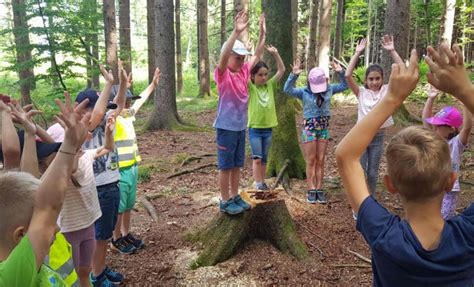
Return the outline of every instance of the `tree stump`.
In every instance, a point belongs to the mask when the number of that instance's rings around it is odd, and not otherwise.
[[[200,242],[204,248],[191,267],[196,268],[203,266],[211,266],[229,259],[248,240],[256,238],[266,240],[283,253],[290,254],[299,259],[304,259],[308,254],[305,244],[299,238],[296,232],[295,227],[284,200],[278,198],[278,192],[273,191],[277,198],[266,200],[257,200],[250,197],[251,192],[242,191],[241,194],[242,198],[252,205],[252,209],[241,214],[232,216],[222,213],[218,214],[206,227],[188,236],[191,241]]]

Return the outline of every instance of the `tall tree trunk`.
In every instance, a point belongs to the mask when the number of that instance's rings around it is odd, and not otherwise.
[[[106,58],[106,62],[110,69],[112,69],[115,84],[118,84],[119,80],[118,73],[118,68],[117,45],[117,33],[115,13],[115,0],[103,0],[104,29],[105,36]]]
[[[119,26],[120,48],[120,58],[123,62],[123,66],[128,75],[132,70],[132,62],[131,39],[131,35],[130,12],[130,0],[119,0]]]
[[[310,10],[309,27],[309,31],[307,47],[306,52],[306,67],[308,71],[312,68],[316,66],[316,46],[317,30],[318,24],[319,6],[319,0],[310,0]]]
[[[199,72],[200,76],[199,79],[200,85],[199,92],[199,96],[210,96],[210,75],[209,58],[208,39],[208,35],[207,31],[208,27],[208,0],[198,0],[199,19],[197,19],[199,28]]]
[[[309,24],[311,11],[310,6],[310,0],[301,0],[303,1],[299,1],[299,5],[298,10],[303,12],[301,13],[303,17],[299,17],[299,21],[298,26],[301,27],[310,27]],[[301,61],[306,62],[307,57],[308,39],[309,35],[305,35],[303,36],[301,32],[298,31],[298,57]]]
[[[433,45],[431,37],[431,16],[429,7],[430,5],[430,0],[425,0],[424,3],[425,21],[426,25],[425,30],[426,28],[426,36],[427,36],[426,40],[426,44],[425,46],[429,45]]]
[[[19,77],[21,98],[22,104],[31,104],[31,99],[30,92],[33,87],[34,79],[33,63],[31,53],[32,48],[31,47],[29,37],[29,29],[27,21],[26,8],[25,0],[12,0],[13,20],[13,31],[15,43],[17,64],[19,68],[17,70]]]
[[[267,175],[276,176],[287,158],[291,160],[285,178],[303,178],[305,171],[305,164],[298,142],[298,134],[296,128],[294,103],[295,99],[291,98],[284,94],[282,90],[278,89],[275,93],[276,108],[279,125],[273,129],[272,146],[270,150],[269,159],[267,166]],[[292,29],[290,21],[282,21],[282,19],[291,19],[291,5],[290,1],[284,0],[262,0],[262,10],[266,14],[267,26],[267,41],[270,43],[278,43],[278,49],[284,63],[288,66],[292,59],[292,47],[291,38]],[[276,70],[275,63],[271,62],[271,69]],[[286,79],[288,73],[287,71],[282,79]]]
[[[220,33],[220,46],[222,47],[224,43],[226,40],[226,11],[226,0],[221,0],[221,6]]]
[[[331,20],[332,0],[321,0],[320,22],[318,48],[317,52],[318,66],[325,70],[326,75],[329,75],[329,66],[330,46],[331,24]]]
[[[291,5],[292,19],[291,17],[292,25],[292,53],[293,59],[296,59],[298,52],[298,0],[291,0]]]
[[[248,12],[250,18],[249,7],[249,0],[234,0],[234,15],[237,15],[237,13],[243,10]],[[246,29],[240,34],[239,39],[241,41],[245,44],[249,41],[249,36],[248,29]],[[287,18],[290,19],[292,18]]]
[[[151,83],[153,79],[155,69],[156,69],[155,59],[156,43],[156,34],[155,27],[156,29],[155,11],[154,0],[147,0],[147,31],[148,53],[148,82]]]
[[[368,9],[367,7],[368,15],[367,35],[367,46],[364,52],[364,65],[366,69],[369,65],[371,48],[372,46],[372,42],[373,42],[371,38],[372,34],[371,35],[372,27],[372,6],[373,0],[368,0]]]
[[[159,85],[155,91],[154,98],[154,103],[155,107],[149,119],[148,125],[148,129],[170,129],[180,121],[177,110],[176,99],[175,56],[175,49],[174,17],[174,9],[173,1],[167,0],[156,0],[154,5],[155,19],[156,43],[155,64],[163,71]]]
[[[345,5],[345,0],[337,0],[337,11],[336,26],[334,43],[334,54],[335,58],[340,59],[342,51],[342,40],[343,32]]]
[[[175,15],[176,47],[176,57],[177,79],[177,93],[180,94],[182,90],[183,84],[182,58],[181,47],[181,35],[180,14],[180,0],[175,0]]]
[[[455,12],[456,4],[456,0],[446,0],[446,6],[444,18],[443,32],[442,36],[442,40],[447,41],[448,44],[451,45],[453,33],[454,24]]]

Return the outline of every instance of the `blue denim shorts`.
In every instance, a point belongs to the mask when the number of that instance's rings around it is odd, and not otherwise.
[[[112,183],[100,186],[97,187],[97,191],[102,215],[95,223],[95,240],[109,240],[112,236],[115,225],[117,221],[118,214],[120,201],[120,196],[119,181]]]
[[[235,168],[244,166],[245,154],[245,137],[246,131],[233,131],[216,128],[216,132],[217,152],[218,165],[218,169],[222,170]]]
[[[249,140],[251,148],[252,155],[252,159],[261,159],[263,163],[267,162],[268,155],[271,144],[272,138],[272,128],[249,128]]]

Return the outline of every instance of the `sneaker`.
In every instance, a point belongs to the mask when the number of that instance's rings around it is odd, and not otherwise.
[[[113,248],[123,254],[133,254],[138,249],[132,243],[126,240],[126,238],[122,237],[118,238],[120,239],[114,240],[112,239],[111,241]]]
[[[93,275],[92,271],[89,275],[89,279],[93,287],[111,287],[118,286],[110,281],[105,275],[104,272],[100,275],[96,277],[94,276]]]
[[[119,284],[123,283],[124,279],[124,276],[120,273],[111,269],[107,266],[106,266],[104,271],[105,275],[106,278],[111,282],[115,284]]]
[[[245,210],[245,211],[251,209],[251,205],[246,202],[242,199],[240,195],[236,195],[238,196],[234,197],[234,202]]]
[[[262,184],[263,190],[268,190],[269,188],[264,181]]]
[[[254,185],[255,187],[258,191],[262,191],[266,190],[265,187],[266,186],[265,183],[256,182]]]
[[[124,238],[125,240],[134,246],[137,250],[142,248],[144,247],[144,243],[143,240],[135,238],[131,233],[128,233]]]
[[[321,190],[317,190],[316,193],[316,202],[322,204],[326,204],[327,202],[326,197],[323,191]]]
[[[226,201],[220,201],[220,211],[231,215],[235,215],[243,212],[244,210],[242,207],[235,203],[233,198],[230,199]]]
[[[316,191],[314,190],[308,190],[307,193],[307,202],[313,204],[317,203],[316,202]]]

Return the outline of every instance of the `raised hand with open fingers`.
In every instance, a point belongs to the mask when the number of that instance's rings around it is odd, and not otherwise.
[[[332,69],[337,72],[338,72],[338,73],[343,71],[344,70],[340,64],[334,61],[331,64]]]
[[[411,54],[408,67],[405,66],[405,64],[392,64],[392,70],[389,81],[389,90],[386,97],[392,100],[397,104],[401,104],[411,92],[415,89],[419,79],[419,70],[417,53],[415,49],[411,50]]]
[[[33,109],[33,105],[28,105],[22,108],[19,104],[13,105],[15,104],[10,104],[11,109],[11,113],[13,122],[22,125],[26,132],[32,133],[32,134],[36,133],[36,124],[33,122],[32,117],[36,115],[41,113],[40,111]]]
[[[393,35],[389,35],[387,34],[383,36],[381,40],[381,46],[386,50],[390,52],[391,51],[395,50],[395,47],[394,42]]]
[[[235,18],[234,23],[234,30],[238,33],[240,34],[242,32],[248,27],[249,23],[248,15],[247,12],[243,11],[238,12],[238,13]]]
[[[265,47],[268,52],[272,54],[277,54],[278,52],[277,48],[269,44],[270,45],[266,45],[266,47]]]
[[[99,65],[100,70],[102,75],[106,81],[107,82],[113,84],[114,82],[114,78],[112,70],[107,71],[103,65]]]
[[[303,71],[303,69],[301,67],[301,63],[299,59],[300,58],[298,58],[294,60],[293,65],[290,65],[292,69],[292,73],[296,75],[300,75]]]
[[[158,86],[160,80],[161,74],[161,72],[159,68],[157,67],[155,70],[152,82],[155,86]]]
[[[362,40],[361,38],[357,44],[356,49],[357,54],[358,53],[360,53],[366,48],[367,42],[366,38],[362,38]]]

